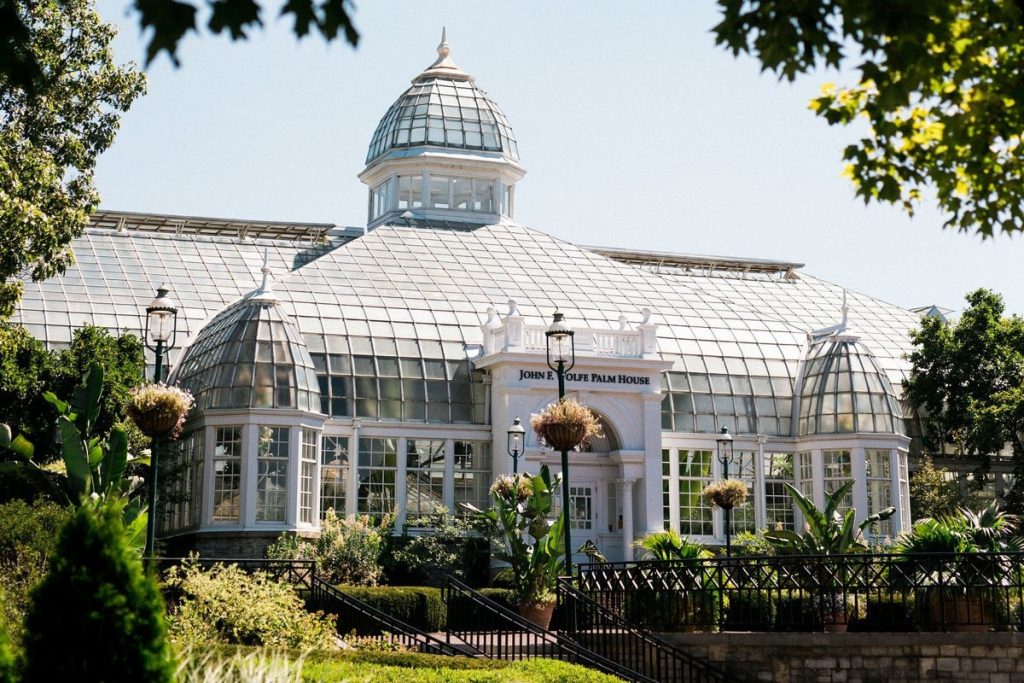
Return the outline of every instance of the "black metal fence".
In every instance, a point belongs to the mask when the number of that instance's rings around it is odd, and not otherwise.
[[[558,628],[561,636],[622,665],[626,670],[639,672],[644,680],[686,683],[725,683],[733,679],[722,670],[667,643],[651,633],[638,627],[594,601],[573,587],[573,579],[563,576],[558,585]]]
[[[1024,553],[917,554],[869,554],[865,555],[742,557],[581,565],[574,584],[581,593],[634,625],[654,631],[955,631],[1024,630]]]

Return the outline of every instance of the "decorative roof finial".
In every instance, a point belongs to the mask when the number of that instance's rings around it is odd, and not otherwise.
[[[443,60],[449,56],[450,52],[450,47],[447,41],[446,34],[446,26],[442,26],[442,36],[441,41],[437,48],[437,52],[439,57],[439,61]]]

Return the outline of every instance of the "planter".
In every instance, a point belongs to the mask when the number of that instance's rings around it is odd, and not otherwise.
[[[161,436],[170,432],[177,424],[180,418],[180,414],[176,411],[157,411],[147,411],[135,412],[131,415],[132,419],[142,432],[151,437]]]
[[[931,624],[936,627],[943,627],[950,632],[982,633],[988,632],[996,622],[996,606],[984,590],[980,591],[968,589],[963,592],[938,589],[929,592],[929,613]]]
[[[553,448],[557,450],[571,450],[576,448],[583,440],[586,435],[586,425],[579,423],[549,423],[544,426],[542,433],[545,442]]]
[[[554,601],[549,603],[520,603],[517,608],[520,616],[543,629],[548,630],[556,604]]]

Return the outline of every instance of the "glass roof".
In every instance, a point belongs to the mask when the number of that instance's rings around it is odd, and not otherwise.
[[[791,412],[794,387],[808,332],[837,322],[842,304],[842,289],[801,272],[796,280],[654,273],[559,240],[544,233],[509,223],[467,231],[385,226],[355,240],[314,249],[307,243],[90,229],[73,244],[79,261],[64,276],[26,286],[26,298],[16,318],[52,346],[69,341],[71,327],[90,323],[140,333],[142,310],[158,285],[168,281],[182,307],[185,329],[194,334],[202,323],[257,284],[264,245],[269,246],[280,305],[301,333],[317,376],[323,413],[409,421],[484,423],[485,389],[470,363],[480,352],[481,326],[491,305],[503,311],[511,298],[530,324],[546,324],[557,307],[574,326],[617,328],[620,313],[637,325],[644,307],[652,309],[660,354],[675,365],[663,378],[663,428],[670,431],[712,433],[727,425],[732,432],[789,435],[798,431]],[[907,368],[908,333],[919,321],[914,313],[869,297],[850,293],[850,314],[864,343],[875,352],[874,363],[898,384]]]
[[[831,335],[813,344],[809,350],[801,394],[798,435],[857,433],[889,433],[904,434],[902,414],[891,383],[875,362],[871,354],[860,345],[855,336]]]
[[[438,147],[499,152],[507,158],[517,161],[519,157],[516,140],[505,116],[494,101],[470,79],[420,76],[391,106],[380,121],[372,137],[366,160],[369,163],[394,148],[404,148],[428,145]]]
[[[300,335],[292,322],[286,318],[274,300],[256,296],[231,305],[204,327],[185,351],[180,363],[171,379],[192,392],[199,410],[241,408],[290,408],[319,413],[320,401],[312,361]]]

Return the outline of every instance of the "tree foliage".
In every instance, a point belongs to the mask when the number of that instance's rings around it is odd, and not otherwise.
[[[723,20],[715,27],[716,41],[734,53],[752,53],[764,67],[789,80],[820,66],[841,67],[850,60],[858,61],[859,83],[839,88],[828,83],[810,108],[832,125],[848,125],[866,119],[870,133],[844,150],[845,170],[863,200],[898,204],[911,213],[930,191],[947,217],[945,226],[986,236],[1024,231],[1024,151],[1020,147],[1024,126],[1024,7],[1022,0],[898,0],[894,2],[864,2],[860,0],[719,0]]]
[[[1024,399],[1024,320],[1016,316],[1005,317],[1002,297],[983,288],[966,295],[969,306],[954,325],[937,318],[923,318],[920,330],[912,332],[911,375],[905,386],[906,394],[918,410],[922,420],[926,447],[934,451],[950,446],[955,455],[976,459],[984,471],[990,456],[1009,446],[1013,454],[1015,482],[1006,502],[1011,512],[1019,513],[1024,505]]]
[[[61,531],[57,552],[51,557],[48,575],[33,594],[31,608],[27,618],[24,645],[26,664],[24,681],[151,681],[155,683],[173,680],[175,667],[166,639],[163,601],[154,578],[145,573],[138,553],[127,544],[117,505],[86,505],[81,506]]]
[[[141,341],[131,333],[114,337],[103,328],[88,326],[75,330],[69,348],[59,351],[48,351],[41,341],[34,339],[23,327],[0,323],[0,422],[10,426],[13,434],[23,433],[35,446],[33,460],[45,464],[59,457],[60,449],[55,438],[56,412],[43,396],[48,391],[60,397],[71,397],[91,363],[99,363],[103,369],[103,388],[100,409],[92,429],[97,433],[107,433],[114,425],[124,423],[125,406],[131,389],[143,383],[145,360]],[[142,445],[136,436],[135,451]],[[0,449],[0,460],[8,457]]]
[[[64,271],[74,260],[69,241],[81,233],[99,198],[92,182],[96,158],[112,144],[120,116],[145,89],[145,77],[132,66],[116,66],[110,45],[116,30],[101,21],[90,0],[5,0],[0,3],[0,240],[0,319],[11,316],[23,290],[23,279],[41,280]]]

